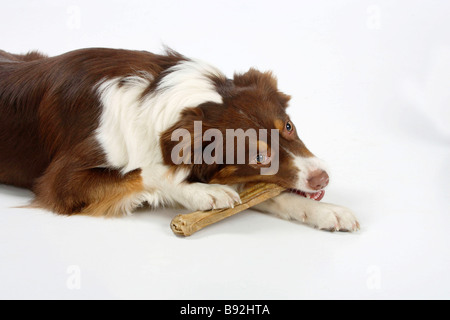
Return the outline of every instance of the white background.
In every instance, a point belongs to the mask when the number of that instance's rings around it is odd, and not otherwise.
[[[35,49],[54,55],[78,48],[103,46],[160,52],[163,42],[186,55],[209,61],[230,76],[236,71],[244,71],[253,66],[263,70],[272,70],[278,75],[280,88],[293,96],[289,111],[303,140],[315,154],[327,161],[332,170],[332,181],[324,200],[353,208],[361,224],[361,231],[353,234],[328,233],[252,211],[246,212],[210,227],[187,239],[174,236],[169,227],[170,220],[180,212],[173,210],[140,211],[131,217],[109,220],[84,217],[61,217],[44,211],[18,208],[33,198],[30,192],[0,185],[0,298],[44,298],[257,299],[349,299],[450,298],[450,182],[450,3],[446,1],[261,1],[60,1],[15,1],[3,2],[0,14],[1,49],[17,53]]]

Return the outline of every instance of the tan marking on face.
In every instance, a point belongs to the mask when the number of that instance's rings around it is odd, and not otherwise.
[[[274,122],[274,124],[275,128],[279,130],[281,133],[284,130],[285,122],[279,119],[276,119]]]

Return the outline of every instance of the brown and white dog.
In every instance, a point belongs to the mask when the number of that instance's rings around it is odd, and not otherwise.
[[[271,182],[291,190],[258,206],[257,210],[273,213],[283,218],[298,220],[321,229],[345,231],[357,230],[359,225],[353,214],[346,208],[317,201],[322,198],[329,179],[322,162],[309,151],[298,137],[294,126],[285,111],[290,97],[278,91],[276,79],[268,72],[262,73],[254,69],[228,80],[219,70],[204,62],[187,58],[170,50],[161,55],[138,51],[93,48],[74,51],[55,57],[48,57],[34,51],[21,56],[0,51],[0,183],[32,189],[36,196],[33,204],[61,214],[81,214],[99,216],[115,216],[127,214],[147,202],[151,207],[181,205],[191,210],[204,210],[229,207],[240,201],[238,191],[246,184],[258,182]],[[179,165],[174,163],[172,151],[178,142],[173,140],[173,131],[182,129],[194,135],[194,123],[202,123],[202,134],[212,127],[224,133],[228,129],[276,130],[279,134],[276,151],[272,143],[267,143],[265,151],[253,155],[256,160],[239,164],[188,161]],[[261,175],[260,169],[269,165],[275,155],[280,162],[275,174]],[[204,149],[207,142],[201,141],[199,147]],[[231,151],[223,144],[224,153]],[[199,143],[194,136],[192,144]]]

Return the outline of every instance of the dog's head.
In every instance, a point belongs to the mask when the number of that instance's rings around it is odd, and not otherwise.
[[[185,109],[179,121],[161,136],[164,161],[177,168],[182,167],[190,170],[187,181],[224,184],[241,184],[257,182],[275,183],[301,195],[317,200],[322,198],[329,179],[323,163],[310,152],[299,137],[297,128],[286,112],[290,97],[278,90],[276,78],[269,72],[263,73],[253,69],[243,74],[236,74],[233,79],[211,78],[223,99],[223,103],[208,102],[193,108]]]

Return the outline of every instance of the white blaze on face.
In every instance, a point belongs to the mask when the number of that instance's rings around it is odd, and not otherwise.
[[[298,169],[298,179],[295,188],[302,191],[314,193],[318,191],[311,189],[308,185],[308,180],[311,176],[312,173],[319,170],[328,172],[324,161],[316,157],[306,157],[296,156],[292,154],[294,162],[294,166]]]

